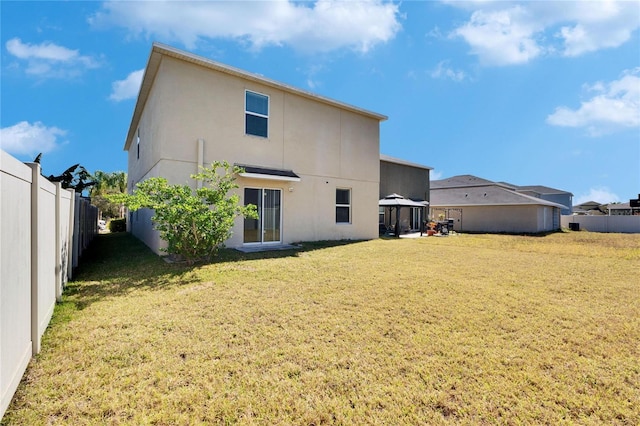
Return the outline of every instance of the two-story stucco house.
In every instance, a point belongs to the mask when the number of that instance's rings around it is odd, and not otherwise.
[[[150,177],[161,176],[176,184],[193,183],[188,177],[218,159],[244,167],[245,172],[237,176],[238,192],[242,203],[257,205],[260,218],[256,220],[237,219],[227,246],[235,248],[284,244],[300,241],[378,238],[377,210],[380,170],[379,143],[379,124],[388,117],[321,96],[161,44],[153,44],[124,146],[128,154],[129,191],[139,182]],[[130,215],[128,226],[130,231],[158,254],[164,243],[150,221],[152,211],[142,210]]]

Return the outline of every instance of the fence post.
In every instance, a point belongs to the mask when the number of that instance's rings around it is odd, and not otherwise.
[[[38,312],[39,289],[38,282],[39,271],[38,242],[38,197],[40,185],[41,173],[41,166],[37,163],[25,163],[31,168],[32,172],[31,199],[31,288],[31,330],[32,352],[34,356],[40,352],[40,340],[38,330],[39,323]]]
[[[76,193],[74,196],[74,213],[73,232],[73,236],[72,267],[75,268],[78,266],[79,251],[81,242],[80,235],[80,219],[81,215],[80,208],[80,194]]]
[[[73,279],[73,262],[74,256],[73,252],[74,248],[74,234],[75,212],[75,190],[69,189],[71,193],[70,204],[68,235],[67,244],[67,273],[68,279]]]
[[[55,293],[57,302],[62,302],[62,294],[63,274],[67,271],[62,271],[63,261],[62,245],[61,224],[62,205],[61,198],[63,189],[61,182],[56,182],[55,185],[56,189],[55,214],[55,256],[56,260],[55,275],[55,284],[56,288]]]

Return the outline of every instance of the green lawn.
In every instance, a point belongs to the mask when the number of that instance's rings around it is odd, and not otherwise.
[[[305,244],[302,251],[247,255],[224,250],[216,263],[193,267],[168,265],[126,234],[99,235],[57,309],[44,339],[42,353],[31,363],[2,424],[156,424],[161,425],[206,424],[316,425],[323,424],[640,424],[640,235],[569,232],[537,237],[494,235],[463,235],[396,240],[388,239],[346,244]]]

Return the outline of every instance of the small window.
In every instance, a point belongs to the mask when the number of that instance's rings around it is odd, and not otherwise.
[[[136,142],[137,155],[137,159],[139,159],[140,155],[140,130],[138,127],[137,131]]]
[[[351,189],[342,189],[338,188],[336,191],[336,223],[351,223]]]
[[[268,96],[249,91],[245,91],[245,133],[248,135],[252,135],[267,138],[268,136],[269,99]]]

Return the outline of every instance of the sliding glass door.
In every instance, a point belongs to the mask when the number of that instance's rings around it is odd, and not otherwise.
[[[277,189],[245,188],[244,193],[244,205],[253,204],[257,206],[258,214],[258,219],[244,219],[244,243],[281,243],[281,190]]]

